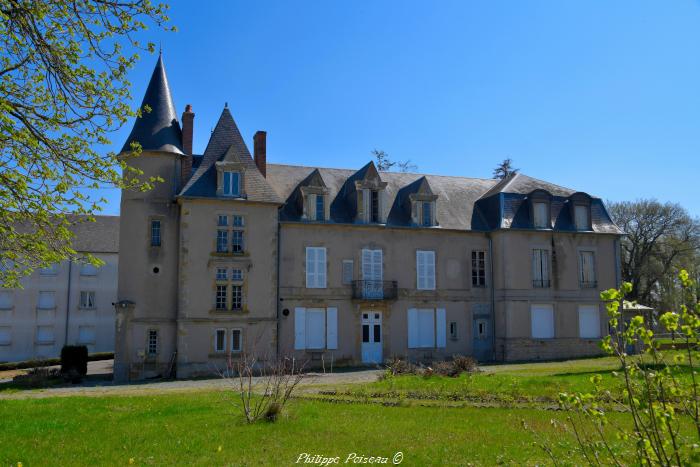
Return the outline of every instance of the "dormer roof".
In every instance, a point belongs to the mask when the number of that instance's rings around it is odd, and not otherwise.
[[[162,151],[183,154],[182,143],[182,133],[171,94],[161,53],[158,59],[147,88],[140,108],[142,115],[137,118],[130,134],[121,150],[123,152],[131,151],[131,143],[136,140],[144,151]],[[150,113],[145,110],[146,106],[150,107]]]

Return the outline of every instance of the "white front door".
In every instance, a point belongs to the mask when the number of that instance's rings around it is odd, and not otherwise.
[[[376,250],[362,249],[362,269],[363,291],[363,298],[374,299],[379,299],[383,298],[383,279],[382,250]]]
[[[378,311],[363,311],[361,323],[362,341],[361,347],[362,355],[362,363],[374,363],[378,364],[382,363],[382,313]]]

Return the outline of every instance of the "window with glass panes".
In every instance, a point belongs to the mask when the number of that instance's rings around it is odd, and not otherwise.
[[[216,251],[219,253],[240,253],[244,251],[244,247],[243,243],[244,233],[243,229],[244,225],[244,217],[240,215],[232,215],[230,216],[221,214],[218,215],[217,226]]]
[[[243,271],[239,268],[217,267],[215,273],[215,278],[216,290],[215,301],[217,310],[241,310],[243,307]]]
[[[151,220],[151,246],[161,246],[161,220]]]
[[[232,230],[232,253],[238,253],[243,252],[243,230]]]
[[[324,196],[322,195],[317,194],[316,197],[316,220],[319,221],[324,221],[325,219],[325,213]]]
[[[477,287],[485,287],[485,251],[472,251],[472,286]]]

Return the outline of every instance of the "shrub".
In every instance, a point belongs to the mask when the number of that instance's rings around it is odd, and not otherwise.
[[[88,354],[88,350],[86,346],[63,346],[61,353],[61,373],[66,379],[76,383],[80,382],[87,373]]]
[[[386,365],[387,373],[394,376],[405,374],[417,374],[417,367],[409,361],[395,357],[386,361]]]
[[[477,360],[471,357],[464,356],[460,355],[453,355],[452,362],[456,369],[458,369],[460,373],[464,372],[471,373],[478,371],[478,364]]]
[[[13,383],[24,388],[44,388],[50,386],[54,380],[60,376],[58,369],[54,369],[50,368],[49,364],[45,362],[37,362],[37,366],[28,370],[26,374],[17,375],[13,379]]]
[[[454,377],[458,376],[461,372],[456,366],[454,362],[448,361],[441,361],[439,362],[435,362],[432,367],[433,373],[442,376]]]

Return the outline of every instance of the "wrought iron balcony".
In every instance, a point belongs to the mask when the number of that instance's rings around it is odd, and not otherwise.
[[[550,280],[533,280],[533,287],[536,288],[549,288],[551,285]]]
[[[352,299],[369,300],[389,300],[396,299],[397,295],[397,281],[358,280],[354,280],[352,283]]]

